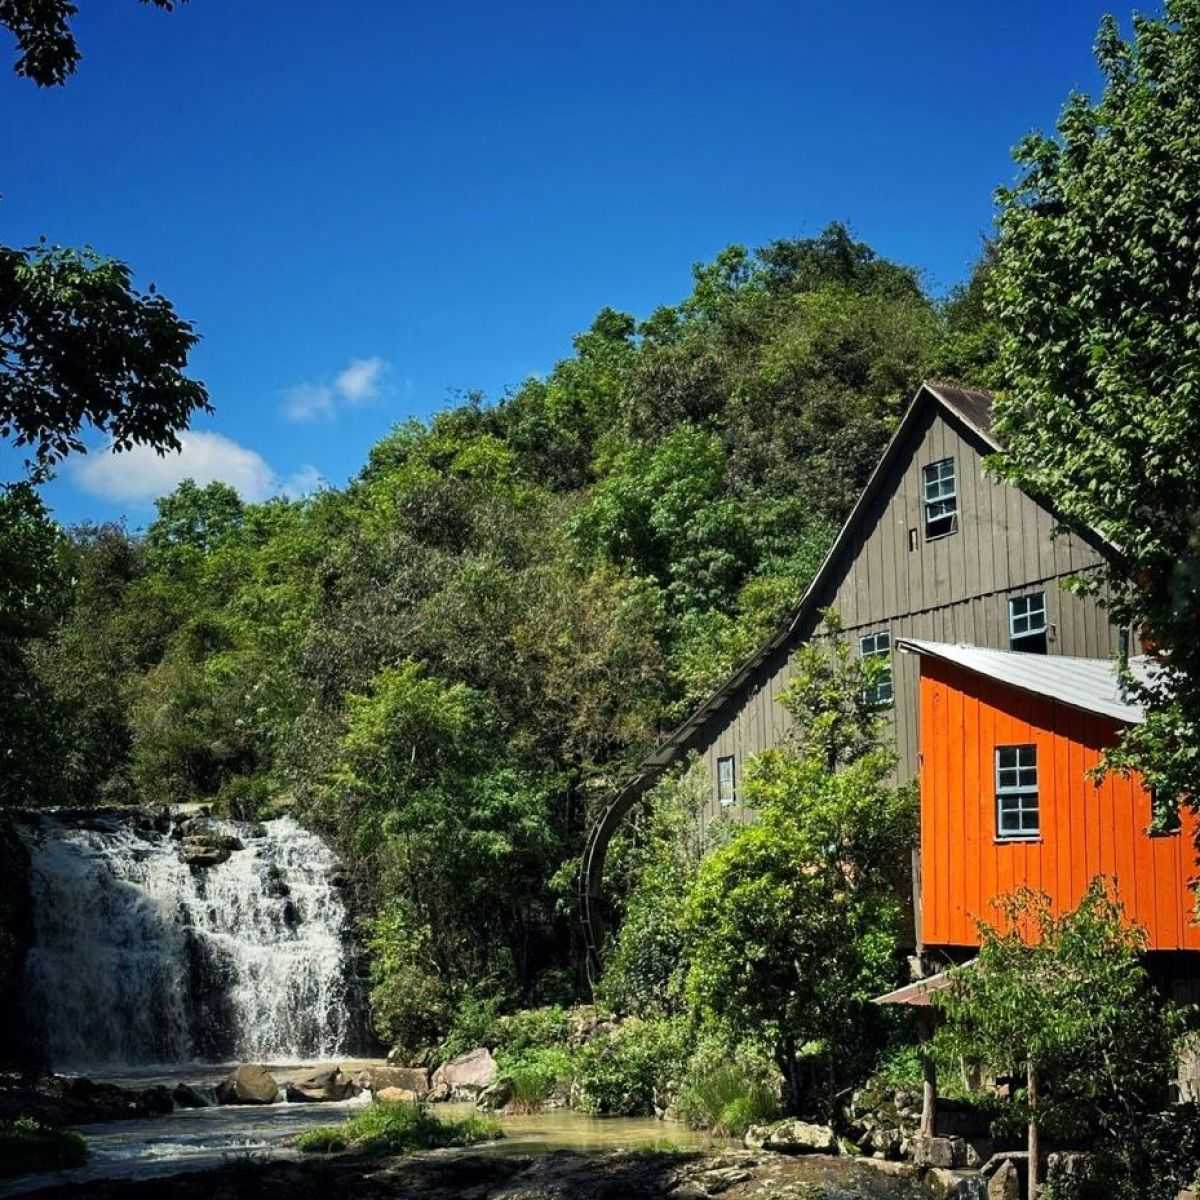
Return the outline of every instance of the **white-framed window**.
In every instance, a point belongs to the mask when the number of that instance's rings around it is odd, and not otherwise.
[[[952,456],[935,462],[923,468],[925,524],[925,536],[927,540],[943,536],[957,531],[957,499],[955,462]]]
[[[884,665],[874,683],[864,690],[864,699],[868,704],[879,705],[891,704],[893,697],[890,633],[885,630],[860,637],[859,642],[859,652],[862,660],[881,659]]]
[[[717,758],[717,787],[718,799],[721,806],[730,806],[736,802],[736,782],[735,757],[731,755]]]
[[[1048,625],[1045,592],[1038,592],[1009,599],[1009,628],[1010,650],[1047,654]]]
[[[1025,839],[1038,837],[1040,830],[1038,787],[1037,748],[1033,745],[998,746],[995,752],[996,778],[997,834],[998,839]]]

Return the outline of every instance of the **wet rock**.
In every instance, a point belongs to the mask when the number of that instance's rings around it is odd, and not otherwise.
[[[389,1067],[366,1067],[354,1075],[353,1082],[361,1090],[369,1091],[374,1095],[386,1088],[399,1088],[415,1093],[417,1099],[425,1099],[430,1091],[430,1073],[427,1068],[415,1067]]]
[[[246,1104],[273,1104],[279,1097],[279,1089],[276,1080],[264,1066],[256,1064],[246,1064],[238,1067],[216,1088],[217,1103],[225,1105]]]
[[[0,1120],[10,1120],[25,1115],[50,1125],[64,1126],[147,1117],[169,1113],[174,1107],[171,1092],[163,1086],[138,1090],[123,1088],[112,1084],[98,1083],[84,1077],[69,1077],[50,1074],[32,1078],[13,1075],[0,1076]]]
[[[973,1175],[967,1175],[947,1168],[933,1167],[925,1172],[923,1180],[926,1189],[938,1200],[971,1200],[979,1195],[977,1188],[978,1178]]]
[[[752,1149],[762,1149],[785,1154],[837,1154],[837,1142],[834,1132],[829,1126],[810,1123],[798,1120],[784,1120],[769,1126],[752,1126],[747,1132],[744,1139],[745,1147]]]
[[[443,1092],[447,1093],[448,1098],[473,1100],[496,1080],[497,1065],[489,1050],[482,1046],[455,1058],[439,1067],[432,1077],[432,1091],[435,1096]]]
[[[351,1077],[339,1068],[330,1068],[312,1072],[286,1082],[284,1089],[286,1098],[290,1101],[305,1102],[340,1101],[350,1098],[360,1090]]]
[[[497,1078],[494,1082],[480,1092],[476,1099],[476,1105],[481,1109],[493,1111],[502,1109],[512,1101],[513,1089],[511,1081],[504,1078]]]
[[[192,1109],[210,1106],[210,1101],[196,1088],[180,1081],[173,1090],[171,1094],[176,1107],[184,1109]]]
[[[161,1085],[157,1085],[140,1091],[140,1103],[148,1115],[167,1115],[174,1111],[175,1105],[171,1089]]]
[[[962,1167],[967,1165],[967,1156],[966,1143],[960,1138],[936,1137],[918,1138],[914,1144],[914,1162],[919,1166],[946,1168]]]

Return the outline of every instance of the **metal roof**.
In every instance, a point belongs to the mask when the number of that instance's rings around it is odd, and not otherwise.
[[[946,989],[952,982],[952,977],[948,970],[919,980],[873,999],[872,1003],[880,1005],[904,1005],[916,1007],[928,1007],[932,1005],[931,994]],[[964,966],[972,966],[977,960],[973,959]]]
[[[1101,715],[1129,724],[1142,723],[1143,709],[1124,697],[1116,661],[1110,660],[996,650],[972,645],[942,643],[910,638],[898,638],[897,649],[938,658],[1018,689],[1063,703],[1080,710]],[[1149,677],[1146,659],[1130,659],[1130,670],[1143,682]]]

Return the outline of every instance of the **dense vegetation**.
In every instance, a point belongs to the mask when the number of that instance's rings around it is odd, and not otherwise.
[[[473,1115],[459,1119],[442,1119],[418,1103],[374,1101],[369,1107],[349,1118],[340,1125],[319,1127],[305,1131],[296,1138],[297,1148],[308,1153],[335,1153],[348,1150],[367,1155],[396,1155],[421,1150],[468,1146],[503,1136],[499,1123],[492,1119]]]
[[[1,713],[6,803],[206,802],[247,818],[289,806],[332,839],[352,865],[370,923],[380,1033],[415,1046],[438,1040],[464,998],[474,993],[514,1004],[573,999],[580,983],[572,877],[587,819],[658,736],[725,675],[797,600],[916,384],[933,369],[951,370],[963,320],[925,295],[918,278],[832,226],[817,239],[776,242],[753,254],[734,246],[697,270],[690,295],[641,322],[605,308],[557,368],[490,405],[475,397],[425,423],[407,422],[381,440],[350,484],[302,500],[246,505],[225,485],[181,485],[141,536],[115,524],[56,531],[27,487],[7,491],[0,512],[0,551],[22,567],[7,575],[3,667],[11,681]]]

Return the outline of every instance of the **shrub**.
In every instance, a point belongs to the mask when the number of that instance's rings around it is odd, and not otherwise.
[[[502,1017],[495,1021],[492,1032],[496,1047],[519,1055],[528,1050],[561,1046],[568,1041],[570,1034],[570,1021],[567,1011],[559,1005],[523,1010]]]
[[[691,1127],[709,1129],[721,1136],[741,1137],[750,1125],[770,1121],[779,1115],[780,1075],[767,1056],[749,1047],[739,1047],[732,1052],[721,1043],[711,1042],[701,1046],[689,1061],[685,1079],[675,1103],[680,1118]]]
[[[499,1039],[499,1020],[496,1013],[497,1003],[494,999],[481,999],[469,995],[458,1006],[454,1013],[449,1031],[436,1052],[440,1061],[447,1061],[480,1046],[495,1047]]]
[[[54,1170],[82,1165],[86,1160],[88,1151],[83,1137],[73,1131],[56,1129],[42,1124],[31,1118],[22,1117],[12,1121],[0,1121],[0,1176],[15,1175],[33,1171]]]
[[[676,1018],[631,1022],[610,1034],[594,1039],[583,1047],[578,1058],[576,1107],[586,1113],[635,1116],[652,1114],[656,1105],[665,1107],[682,1074],[688,1051],[688,1034],[683,1022]]]
[[[576,1070],[570,1051],[558,1046],[529,1049],[520,1054],[503,1051],[499,1052],[500,1077],[508,1082],[511,1094],[510,1105],[516,1112],[536,1112],[557,1092],[568,1093]]]
[[[459,1120],[441,1119],[419,1104],[376,1101],[340,1126],[320,1127],[300,1135],[295,1143],[301,1150],[311,1153],[329,1153],[349,1149],[368,1154],[400,1154],[417,1150],[467,1146],[504,1136],[498,1123],[490,1118],[472,1116]]]

